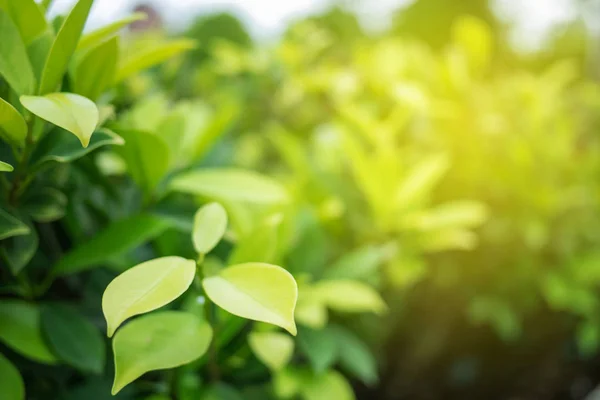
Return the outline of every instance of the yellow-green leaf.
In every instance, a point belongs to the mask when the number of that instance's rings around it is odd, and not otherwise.
[[[10,104],[0,97],[0,135],[10,142],[19,145],[23,143],[27,134],[27,126],[25,121],[21,114]]]
[[[17,368],[6,358],[0,353],[0,387],[2,391],[2,400],[25,400],[25,389],[22,377]]]
[[[85,54],[78,64],[75,72],[73,88],[76,93],[91,99],[96,100],[113,81],[116,70],[119,46],[118,41],[118,36],[111,39],[93,48]]]
[[[250,347],[259,360],[274,371],[278,371],[287,365],[293,356],[294,346],[294,342],[292,338],[286,334],[278,332],[253,332],[248,336],[248,340]]]
[[[5,162],[0,161],[0,172],[10,172],[14,170],[13,166]]]
[[[26,48],[17,28],[9,16],[4,10],[0,9],[0,36],[1,40],[0,51],[0,74],[18,95],[34,93],[35,87],[35,76],[28,57]],[[0,110],[0,115],[2,114],[2,110]]]
[[[57,90],[67,69],[68,64],[76,48],[93,2],[93,0],[79,0],[67,17],[59,30],[50,50],[45,63],[40,84],[39,94],[43,95]]]
[[[147,17],[145,13],[137,12],[125,18],[100,28],[84,35],[82,37],[78,44],[77,49],[79,51],[83,49],[94,47],[116,33],[121,29],[131,23],[136,21],[143,20]]]
[[[161,307],[176,299],[188,289],[194,278],[196,270],[195,262],[179,257],[171,256],[156,259],[142,263],[126,271],[117,277],[107,286],[102,299],[102,307],[107,323],[107,336],[112,336],[121,323],[133,316],[151,311]]]
[[[227,225],[227,214],[224,208],[218,203],[213,202],[204,206],[197,211],[194,217],[193,238],[194,249],[201,254],[205,254],[211,251],[218,243],[224,235]]]
[[[39,117],[56,125],[74,134],[79,140],[84,148],[88,146],[90,140],[99,120],[99,112],[94,102],[82,96],[71,93],[51,93],[44,96],[21,96],[20,100],[24,107]]]
[[[325,399],[346,400],[354,400],[355,396],[351,386],[343,375],[336,371],[333,370],[321,375],[315,375],[309,379],[305,380],[304,384],[301,389],[301,391],[305,400],[321,400]]]
[[[113,342],[113,347],[115,367],[115,377],[112,391],[113,395],[117,394],[121,389],[148,371],[178,367],[189,363],[201,357],[207,350],[212,338],[212,329],[207,323],[197,318],[194,314],[175,311],[164,311],[140,317],[123,327],[115,336]]]
[[[38,4],[33,0],[9,0],[4,2],[0,2],[0,8],[4,8],[14,22],[17,27],[23,42],[27,45],[49,28],[43,13]],[[3,35],[0,36],[4,39]]]
[[[387,308],[385,303],[377,291],[373,288],[359,281],[345,280],[330,280],[319,282],[314,288],[315,292],[330,309],[342,312],[373,312],[379,314],[385,312]]]
[[[262,263],[245,263],[223,269],[216,275],[203,279],[203,286],[209,298],[220,307],[233,314],[241,317],[273,324],[284,328],[295,336],[297,332],[294,317],[294,311],[297,299],[298,291],[296,282],[290,273],[278,266]]]

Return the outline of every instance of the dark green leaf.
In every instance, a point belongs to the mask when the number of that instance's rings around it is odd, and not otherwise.
[[[335,337],[339,350],[339,361],[341,366],[347,372],[355,376],[368,385],[372,385],[376,383],[378,379],[377,370],[377,361],[367,345],[363,341],[350,331],[340,326],[331,326],[330,328],[335,332]]]
[[[0,241],[14,236],[26,235],[30,233],[29,227],[24,223],[4,210],[0,208]]]
[[[23,199],[22,210],[29,214],[36,222],[51,222],[60,219],[65,215],[67,203],[68,201],[66,196],[58,190],[48,187],[28,193]]]
[[[1,354],[0,355],[0,387],[2,391],[2,400],[25,400],[25,389],[23,380],[19,371],[12,363]]]
[[[27,221],[29,232],[25,234],[11,237],[7,239],[0,244],[0,255],[5,261],[14,275],[18,275],[21,271],[29,262],[33,257],[38,247],[38,237],[35,230],[29,221]]]
[[[338,345],[336,341],[336,336],[334,331],[328,328],[317,330],[301,327],[298,336],[298,343],[301,350],[309,359],[316,373],[322,373],[335,363],[338,357]]]

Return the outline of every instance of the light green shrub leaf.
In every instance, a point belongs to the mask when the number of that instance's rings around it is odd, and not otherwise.
[[[281,215],[276,215],[266,219],[262,224],[255,227],[250,233],[239,238],[228,260],[230,264],[238,264],[248,262],[258,261],[272,263],[278,262],[277,255],[281,239],[279,230],[282,220]]]
[[[341,257],[332,265],[324,270],[323,274],[323,278],[328,279],[363,279],[372,276],[378,269],[381,264],[393,254],[394,248],[389,246],[366,245],[349,252]]]
[[[292,338],[284,333],[276,332],[253,332],[248,337],[248,342],[252,350],[259,360],[274,371],[278,371],[287,365],[293,356],[294,346],[294,342]]]
[[[159,43],[152,47],[146,47],[141,50],[136,52],[123,60],[120,64],[114,81],[119,82],[135,74],[140,71],[161,63],[179,54],[195,48],[195,42],[188,39],[180,39],[163,43]]]
[[[122,219],[114,222],[90,240],[64,255],[55,268],[55,274],[60,275],[75,273],[96,266],[109,259],[123,254],[139,246],[164,232],[170,225],[161,218],[146,214],[140,214],[135,216]]]
[[[17,352],[35,361],[47,364],[52,364],[56,363],[56,359],[47,346],[43,339],[40,327],[40,310],[36,305],[20,300],[1,300],[0,306],[0,341]]]
[[[5,162],[0,161],[0,172],[10,172],[14,170],[13,166]]]
[[[182,151],[188,160],[197,160],[201,158],[217,140],[220,137],[225,133],[236,120],[240,111],[238,105],[234,103],[227,103],[219,107],[218,111],[213,114],[208,124],[204,125],[199,129],[184,136],[184,144]]]
[[[481,225],[487,219],[487,210],[485,206],[477,201],[457,201],[445,203],[430,209],[414,214],[407,216],[405,227],[426,231],[459,228],[472,228]]]
[[[189,313],[173,311],[166,311],[143,316],[133,321],[118,331],[113,340],[113,347],[115,367],[115,378],[112,390],[113,395],[117,393],[124,387],[148,371],[171,368],[187,364],[201,357],[207,350],[212,338],[212,330],[209,325]]]
[[[111,36],[117,33],[121,29],[133,22],[143,20],[147,18],[146,13],[136,12],[129,16],[93,31],[85,34],[81,38],[76,49],[79,51],[96,46],[103,42]]]
[[[24,107],[39,117],[56,125],[74,134],[79,140],[84,148],[88,146],[92,135],[99,121],[99,112],[97,107],[94,102],[82,96],[71,93],[51,93],[44,96],[21,96],[20,100]]]
[[[34,39],[27,47],[27,52],[35,78],[39,82],[41,79],[45,63],[55,38],[54,33],[51,29],[47,29],[44,33]]]
[[[171,183],[171,188],[176,191],[203,196],[214,199],[228,201],[238,201],[265,204],[274,204],[286,202],[288,198],[286,190],[279,184],[269,178],[255,172],[232,168],[213,168],[184,173],[175,177]]]
[[[359,338],[349,330],[337,325],[334,325],[328,328],[333,330],[335,335],[335,340],[339,349],[338,357],[340,365],[345,371],[358,378],[367,385],[374,385],[378,380],[377,362],[375,357],[366,344]]]
[[[397,189],[395,197],[396,205],[401,209],[408,208],[425,199],[433,188],[437,185],[450,166],[448,157],[445,155],[433,155],[422,159],[418,163],[411,167]]]
[[[67,70],[68,64],[75,50],[79,40],[89,13],[93,0],[79,0],[64,21],[55,39],[49,52],[43,69],[39,92],[41,96],[55,91],[59,88],[63,76]]]
[[[10,0],[3,2],[5,3],[0,2],[0,8],[4,8],[14,22],[24,43],[27,45],[49,28],[48,27],[46,20],[42,11],[34,0]],[[5,38],[1,34],[0,37]]]
[[[311,379],[305,380],[305,384],[301,389],[301,391],[305,400],[322,400],[326,399],[347,400],[354,400],[355,396],[351,386],[341,374],[332,370],[325,374],[312,376]]]
[[[156,259],[142,263],[126,271],[117,277],[107,286],[102,299],[102,307],[107,323],[107,329],[108,337],[112,336],[121,323],[130,317],[157,309],[173,301],[186,291],[194,280],[196,269],[196,262],[179,257],[171,256]]]
[[[9,142],[18,145],[22,145],[27,134],[27,126],[25,121],[21,115],[11,104],[0,98],[0,135]]]
[[[25,400],[25,389],[23,379],[18,369],[6,358],[0,353],[0,388],[2,388],[2,398],[5,400]]]
[[[373,288],[359,281],[345,280],[331,280],[319,282],[315,287],[316,294],[322,299],[327,306],[333,310],[343,312],[372,312],[380,314],[387,310],[387,306],[377,291]]]
[[[119,47],[118,36],[98,45],[85,54],[78,64],[75,71],[73,84],[74,92],[93,100],[97,100],[98,98],[113,82],[117,64]]]
[[[0,8],[0,36],[2,39],[2,46],[0,46],[0,74],[17,94],[21,95],[26,94],[32,94],[35,90],[35,79],[33,71],[27,55],[27,51],[17,28],[7,13]],[[0,107],[0,117],[2,117],[3,111]],[[23,0],[25,2],[30,0]]]
[[[42,329],[50,346],[58,357],[68,364],[82,371],[100,374],[104,368],[105,358],[105,343],[99,330],[79,313],[68,306],[57,304],[43,306],[41,318]]]
[[[298,343],[301,350],[309,359],[315,373],[319,374],[323,373],[331,367],[336,361],[338,357],[338,347],[335,332],[327,327],[319,330],[315,330],[307,328],[300,328],[298,336]]]
[[[121,146],[125,143],[124,139],[115,133],[105,128],[100,128],[93,134],[88,146],[84,148],[76,137],[64,129],[59,129],[43,137],[36,148],[32,156],[32,163],[37,166],[52,161],[62,163],[69,163],[87,154],[100,147],[108,145],[116,145]]]
[[[194,249],[200,254],[205,254],[211,251],[219,242],[225,233],[227,226],[227,214],[224,208],[218,203],[213,202],[206,205],[199,209],[194,216],[193,239]]]
[[[54,188],[48,187],[33,191],[24,196],[23,201],[22,210],[32,217],[32,219],[38,222],[48,223],[62,218],[65,214],[68,200],[65,194]]]
[[[220,307],[233,314],[241,317],[273,324],[288,330],[292,335],[296,335],[296,328],[294,320],[294,311],[297,299],[298,291],[296,282],[290,273],[278,266],[261,263],[247,263],[224,268],[219,274],[203,279],[203,286],[209,298]]]

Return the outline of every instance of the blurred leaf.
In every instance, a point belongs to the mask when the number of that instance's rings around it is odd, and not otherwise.
[[[171,182],[171,188],[176,191],[203,196],[219,200],[232,201],[239,201],[263,204],[277,204],[287,201],[288,196],[284,188],[276,182],[267,177],[251,171],[231,168],[214,168],[183,173],[175,177]]]
[[[105,360],[105,344],[99,330],[90,322],[70,307],[58,304],[53,304],[42,307],[41,321],[42,329],[49,344],[59,358],[68,364],[82,371],[100,374],[104,368]]]
[[[280,370],[286,366],[292,358],[294,349],[294,342],[291,337],[283,333],[275,332],[254,332],[248,335],[248,342],[253,352],[261,362],[262,362],[272,370],[276,371]]]
[[[157,309],[175,300],[187,290],[193,281],[196,273],[196,265],[194,261],[172,256],[159,258],[139,264],[116,277],[107,287],[102,297],[102,307],[107,323],[107,333],[110,338],[120,325],[130,317]]]
[[[25,121],[19,112],[10,104],[0,97],[0,135],[9,142],[14,144],[21,145],[24,143],[27,132],[27,126]],[[0,12],[0,20],[1,18],[1,10]],[[0,75],[2,74],[0,70]]]
[[[48,29],[46,20],[42,11],[34,0],[10,0],[3,3],[0,1],[0,8],[3,8],[10,16],[12,20],[18,28],[20,36],[25,44],[27,45]]]
[[[302,327],[299,331],[298,339],[299,348],[309,359],[313,369],[316,374],[321,374],[328,370],[336,361],[340,353],[346,350],[340,347],[337,342],[336,333],[328,327],[324,327],[323,329],[317,330]]]
[[[183,153],[187,154],[187,158],[194,161],[202,158],[219,137],[226,133],[229,127],[235,122],[240,111],[238,105],[234,103],[227,103],[219,108],[217,112],[213,115],[208,124],[198,131],[191,132],[184,137],[184,142],[182,148]]]
[[[194,217],[193,242],[195,250],[200,254],[206,254],[212,250],[219,242],[225,233],[227,226],[227,214],[224,208],[218,203],[213,202],[204,206],[197,211]]]
[[[10,270],[14,276],[18,275],[28,264],[34,256],[39,244],[39,240],[36,231],[30,221],[26,219],[22,215],[18,218],[28,226],[28,232],[25,234],[13,235],[5,240],[0,245],[0,257],[4,259]]]
[[[425,199],[429,195],[431,190],[435,187],[449,168],[449,159],[444,155],[434,155],[422,159],[409,170],[406,176],[398,188],[395,197],[396,204],[400,209],[404,209],[412,207]]]
[[[296,335],[296,328],[294,320],[294,311],[297,299],[297,285],[290,273],[278,266],[262,263],[247,263],[224,268],[219,274],[204,279],[202,283],[205,291],[209,298],[219,306],[232,314],[245,318],[269,323],[279,326],[289,331],[292,335]]]
[[[347,329],[336,325],[329,328],[334,331],[335,342],[339,349],[338,359],[341,367],[347,372],[358,378],[367,385],[373,385],[378,382],[377,362],[375,357],[366,344],[357,336]]]
[[[0,353],[0,386],[2,389],[2,398],[5,400],[25,400],[25,388],[22,376],[17,368],[6,358]]]
[[[313,376],[301,390],[305,400],[321,400],[325,399],[348,400],[354,400],[355,398],[352,388],[345,378],[339,373],[332,370],[325,374]]]
[[[55,267],[55,275],[65,275],[80,272],[98,265],[113,257],[121,255],[141,245],[164,232],[170,225],[161,218],[146,214],[141,214],[119,220],[114,222],[87,242],[86,242],[65,254]]]
[[[0,208],[0,240],[3,240],[13,236],[26,235],[30,233],[29,227],[24,223],[4,210]]]
[[[47,57],[55,38],[53,31],[51,29],[47,29],[44,33],[34,39],[27,47],[27,52],[35,78],[39,82],[41,79]]]
[[[269,218],[262,224],[257,226],[253,231],[246,235],[239,238],[234,249],[231,253],[228,260],[229,264],[237,264],[247,262],[253,262],[258,261],[272,263],[278,262],[277,255],[279,243],[281,238],[279,228],[281,224],[281,215],[275,215],[274,218]]]
[[[57,220],[63,217],[66,214],[67,198],[61,191],[48,187],[46,187],[27,194],[23,199],[22,210],[31,216],[32,219],[36,221],[45,223]]]
[[[40,327],[40,310],[36,305],[20,300],[8,300],[4,299],[0,301],[0,319],[2,322],[0,325],[0,341],[17,352],[33,360],[41,363],[50,364],[56,363],[56,359],[43,340]]]
[[[83,148],[88,147],[92,135],[99,121],[99,112],[94,102],[82,96],[71,93],[51,93],[44,96],[21,96],[20,100],[24,107],[39,117],[73,133],[80,141]]]
[[[121,62],[118,68],[115,81],[117,83],[139,72],[157,64],[159,64],[173,57],[196,47],[195,42],[188,39],[179,39],[164,43],[160,43],[150,47],[147,47],[130,55]]]
[[[246,400],[236,389],[230,386],[223,383],[217,383],[210,386],[201,396],[198,400]]]
[[[364,279],[373,275],[379,267],[389,256],[392,250],[388,247],[384,246],[366,245],[345,254],[341,257],[332,265],[324,270],[323,275],[323,279]]]
[[[35,88],[35,79],[33,71],[27,55],[26,47],[22,40],[17,27],[6,12],[0,9],[0,37],[2,37],[2,45],[0,48],[0,74],[18,95],[34,93]],[[0,110],[0,115],[3,120],[5,111],[3,106]],[[25,4],[31,0],[23,0]],[[1,127],[6,128],[3,124]]]
[[[319,282],[315,287],[316,294],[333,310],[341,312],[372,312],[378,314],[386,312],[387,306],[377,291],[370,286],[358,281],[344,280],[329,280]]]
[[[429,252],[452,250],[471,250],[476,247],[478,240],[477,235],[469,230],[457,228],[458,229],[447,229],[431,232],[423,233],[418,241],[423,251],[431,251]]]
[[[115,37],[93,48],[84,55],[77,65],[74,76],[73,89],[74,92],[90,99],[95,100],[112,84],[115,75],[118,58],[119,44],[118,37]]]
[[[14,170],[13,166],[7,163],[0,161],[0,172],[10,172]]]
[[[479,73],[485,69],[489,64],[492,53],[493,39],[493,34],[490,28],[485,21],[479,19],[471,16],[463,16],[454,23],[453,30],[453,40],[457,43],[465,50],[475,71]]]
[[[160,369],[172,368],[187,364],[201,357],[207,350],[212,339],[212,329],[207,323],[198,319],[192,314],[174,311],[163,311],[141,317],[133,321],[118,331],[113,340],[113,348],[115,363],[115,378],[112,391],[113,395],[117,393],[125,386],[147,372]]]
[[[121,29],[133,22],[144,20],[147,18],[146,14],[141,12],[136,12],[122,19],[109,24],[91,32],[84,34],[78,44],[77,51],[88,49],[98,45],[110,38]]]
[[[464,200],[445,203],[418,213],[409,215],[406,222],[406,227],[421,230],[435,230],[459,228],[472,228],[477,227],[483,223],[487,217],[487,210],[484,205],[478,202]]]
[[[577,329],[576,333],[577,345],[580,353],[585,356],[588,357],[592,356],[597,353],[598,347],[600,344],[600,327],[597,322],[587,321],[583,323],[580,323]]]

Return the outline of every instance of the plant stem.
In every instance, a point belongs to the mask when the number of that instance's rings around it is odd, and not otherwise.
[[[208,369],[211,382],[216,382],[220,380],[220,373],[217,360],[217,349],[214,338],[209,345],[208,354]],[[217,311],[216,306],[204,292],[204,308],[206,320],[209,322],[213,330],[213,338],[217,336],[218,328],[218,322],[216,312]],[[195,281],[199,283],[198,284],[201,288],[201,281],[204,277],[204,273],[202,268],[202,264],[204,260],[204,254],[200,254],[197,261],[197,272]]]
[[[15,205],[18,201],[18,197],[22,188],[21,186],[23,178],[25,178],[27,170],[27,165],[35,143],[33,136],[33,132],[35,127],[35,117],[32,117],[28,125],[28,131],[26,136],[24,149],[20,160],[15,168],[15,175],[10,188],[8,198],[9,204]]]

